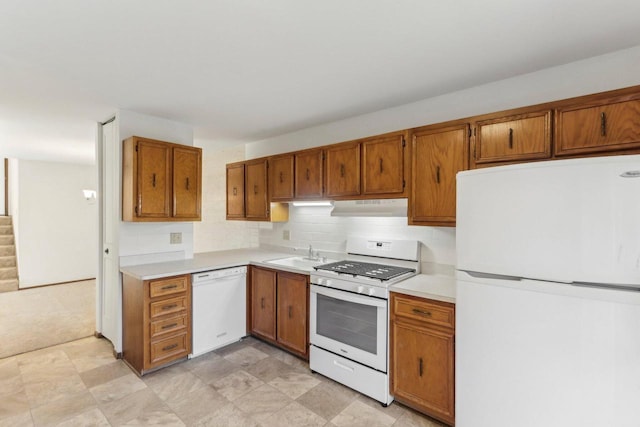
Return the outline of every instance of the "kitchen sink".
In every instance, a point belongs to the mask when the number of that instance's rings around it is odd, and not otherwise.
[[[313,271],[313,267],[320,265],[335,262],[339,260],[324,258],[312,258],[300,256],[292,256],[294,257],[289,257],[270,260],[265,261],[265,263],[283,266],[308,271]]]

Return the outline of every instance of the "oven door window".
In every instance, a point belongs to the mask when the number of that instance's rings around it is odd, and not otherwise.
[[[317,299],[317,318],[316,333],[323,336],[373,354],[377,354],[378,342],[377,307],[342,300],[318,294]]]

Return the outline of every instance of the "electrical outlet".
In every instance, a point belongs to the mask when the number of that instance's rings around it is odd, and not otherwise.
[[[290,239],[290,231],[288,230],[283,230],[282,239],[286,241],[289,241]]]
[[[182,234],[181,232],[177,232],[175,233],[170,233],[170,244],[181,244],[182,242]]]

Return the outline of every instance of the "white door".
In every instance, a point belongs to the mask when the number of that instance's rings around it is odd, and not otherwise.
[[[101,185],[101,228],[102,256],[101,281],[98,291],[98,309],[100,332],[112,342],[116,351],[121,352],[121,320],[120,311],[121,291],[119,273],[117,240],[118,235],[119,187],[119,144],[115,120],[102,125],[101,152],[102,156]]]

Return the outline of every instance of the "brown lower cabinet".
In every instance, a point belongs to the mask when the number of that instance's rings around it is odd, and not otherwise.
[[[249,332],[253,335],[272,343],[303,358],[308,360],[309,288],[309,276],[252,266],[250,284],[250,317]]]
[[[451,425],[455,425],[455,399],[454,394],[455,376],[454,371],[455,331],[455,308],[453,304],[393,293],[391,293],[390,357],[391,393],[396,400],[430,416]]]
[[[123,274],[123,358],[137,373],[141,375],[172,362],[187,357],[191,350],[191,283],[189,274],[145,281]]]

